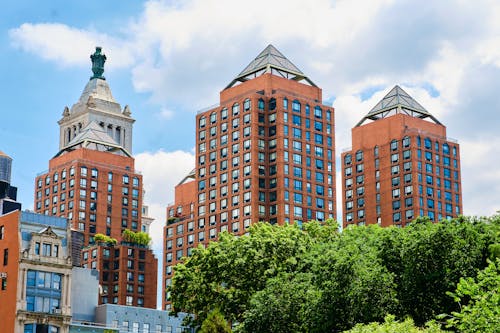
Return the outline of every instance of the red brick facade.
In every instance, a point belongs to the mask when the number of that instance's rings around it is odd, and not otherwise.
[[[9,332],[14,332],[16,319],[17,293],[19,265],[20,244],[19,235],[20,211],[14,211],[0,216],[0,305],[0,318],[2,318],[2,331]]]
[[[260,221],[267,221],[274,224],[301,223],[313,220],[324,221],[329,218],[335,218],[335,162],[334,109],[322,104],[322,92],[320,88],[270,74],[265,74],[226,89],[220,93],[220,106],[198,114],[196,118],[196,165],[194,179],[190,182],[177,186],[175,203],[167,208],[167,224],[165,228],[164,271],[164,286],[171,284],[172,267],[200,243],[204,244],[217,239],[219,232],[227,231],[241,236],[251,224]],[[167,294],[163,301],[163,307],[168,309]]]
[[[99,303],[102,304],[110,303],[151,308],[156,308],[157,300],[157,260],[151,251],[147,248],[132,244],[123,243],[118,245],[99,244],[85,248],[82,252],[82,257],[83,267],[95,269],[98,269],[100,273],[100,282],[101,286]]]
[[[35,184],[35,211],[42,214],[66,217],[70,220],[73,228],[84,233],[85,237],[84,244],[92,243],[91,237],[97,233],[101,233],[120,240],[122,232],[126,229],[137,231],[141,231],[142,203],[142,175],[134,170],[134,158],[81,148],[51,159],[49,166],[49,171],[37,177]]]
[[[344,228],[353,224],[361,225],[377,223],[382,226],[405,226],[418,216],[428,216],[434,221],[457,216],[462,213],[462,196],[459,145],[453,140],[447,138],[445,126],[405,114],[400,113],[352,128],[352,148],[341,155],[342,171],[342,184],[343,224]]]
[[[142,175],[135,170],[133,158],[84,148],[80,148],[73,151],[67,152],[50,160],[49,170],[36,178],[35,185],[35,212],[50,215],[68,217],[73,228],[84,234],[84,246],[92,246],[94,242],[93,236],[98,233],[106,235],[121,241],[123,230],[128,229],[136,232],[141,231],[143,196]],[[150,249],[141,249],[140,253],[145,253],[143,260],[137,256],[124,259],[123,253],[128,249],[121,245],[116,248],[120,256],[118,268],[114,268],[114,261],[106,257],[99,257],[99,265],[88,262],[83,266],[99,269],[100,283],[103,289],[107,290],[109,294],[101,294],[99,305],[106,302],[123,305],[131,304],[145,307],[156,308],[157,281],[157,260]],[[130,272],[134,275],[133,284],[126,280]],[[139,276],[143,276],[147,283],[137,281]],[[89,250],[84,247],[83,256]],[[132,261],[133,270],[127,264]],[[99,250],[99,256],[104,255]],[[117,277],[118,281],[113,280]]]

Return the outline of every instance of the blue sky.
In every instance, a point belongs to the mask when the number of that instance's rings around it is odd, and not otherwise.
[[[468,215],[490,215],[500,209],[500,117],[500,2],[491,0],[469,1],[437,1],[433,2],[382,0],[327,1],[218,0],[166,1],[18,1],[4,3],[0,15],[0,71],[3,75],[1,87],[0,149],[14,158],[12,183],[19,188],[19,199],[27,209],[33,206],[34,176],[48,168],[48,161],[58,150],[58,121],[64,108],[76,102],[91,74],[89,56],[98,44],[107,56],[105,75],[116,99],[122,106],[129,105],[135,118],[133,148],[137,168],[143,171],[147,198],[156,221],[153,225],[155,250],[161,249],[160,233],[166,205],[173,200],[173,187],[194,165],[194,116],[197,110],[218,102],[218,93],[270,42],[323,89],[323,99],[336,108],[337,153],[349,146],[350,130],[395,84],[399,84],[422,105],[448,127],[448,136],[458,140],[461,146],[464,213]]]

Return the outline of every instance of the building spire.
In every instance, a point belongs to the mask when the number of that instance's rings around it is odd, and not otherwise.
[[[104,64],[106,60],[106,56],[105,55],[101,53],[102,48],[97,46],[96,49],[95,53],[90,56],[92,63],[92,67],[93,75],[90,79],[90,80],[95,79],[101,79],[105,80],[106,79],[102,75],[104,71]]]

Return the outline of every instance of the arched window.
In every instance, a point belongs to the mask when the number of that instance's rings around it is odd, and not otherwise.
[[[206,118],[207,117],[203,116],[199,119],[199,127],[201,128],[205,127],[206,123]]]
[[[269,102],[269,111],[271,111],[276,109],[276,100],[275,98],[271,98]]]
[[[261,97],[258,101],[258,109],[260,110],[264,110],[265,106],[264,100]]]
[[[344,157],[344,164],[346,165],[350,165],[352,162],[352,156],[350,154],[346,154]]]
[[[424,140],[424,147],[427,149],[431,149],[432,147],[432,143],[431,141],[427,136]]]
[[[119,127],[116,127],[115,132],[115,139],[119,145],[120,143],[121,145],[121,127],[117,126]]]
[[[251,103],[250,99],[247,98],[244,102],[244,111],[249,111],[251,107]]]
[[[239,113],[240,109],[239,103],[235,103],[234,105],[233,103],[232,109],[232,113],[233,115],[237,115]]]
[[[315,118],[322,119],[322,109],[318,106],[316,106],[314,110],[314,114]]]
[[[301,110],[301,105],[299,101],[298,100],[294,100],[292,104],[292,110],[295,112],[299,112],[300,114]]]
[[[356,153],[356,161],[362,161],[363,159],[363,152],[360,150],[359,149]]]
[[[391,149],[392,150],[394,151],[398,149],[398,141],[396,140],[392,140],[390,145]]]
[[[449,145],[446,143],[444,143],[443,146],[443,153],[449,155],[450,151],[449,153]]]
[[[222,108],[224,109],[220,110],[220,115],[221,119],[226,119],[227,117],[227,108]]]
[[[402,143],[403,147],[405,147],[405,148],[410,146],[410,137],[407,136],[403,138]]]

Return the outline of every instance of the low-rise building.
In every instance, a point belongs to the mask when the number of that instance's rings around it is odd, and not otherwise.
[[[17,210],[0,216],[0,227],[3,231],[0,240],[0,250],[3,254],[2,279],[0,294],[0,316],[5,332],[18,332],[33,333],[37,332],[68,333],[71,320],[71,278],[70,231],[65,218],[47,216],[26,211]]]
[[[171,333],[194,332],[194,330],[182,325],[182,323],[187,314],[180,313],[177,317],[169,315],[168,311],[128,306],[124,306],[112,304],[101,304],[96,309],[96,321],[106,326],[118,329],[120,333],[139,332],[162,333]]]

